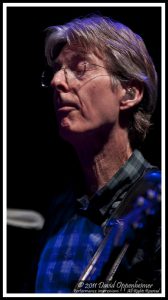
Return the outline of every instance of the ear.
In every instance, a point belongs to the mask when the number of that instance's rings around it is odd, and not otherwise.
[[[142,100],[144,92],[144,90],[141,84],[131,85],[130,83],[130,85],[124,88],[124,95],[120,100],[120,110],[125,110],[131,108],[136,105]]]

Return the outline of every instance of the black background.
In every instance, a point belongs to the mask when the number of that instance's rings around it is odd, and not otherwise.
[[[161,91],[160,87],[161,81],[161,7],[100,7],[95,7],[8,7],[7,10],[7,147],[8,151],[7,156],[7,169],[8,179],[7,183],[8,203],[8,207],[17,208],[35,209],[45,216],[51,197],[63,187],[63,178],[65,178],[67,173],[73,173],[76,169],[77,163],[72,149],[65,143],[61,141],[58,135],[54,115],[52,99],[49,92],[40,88],[40,78],[44,65],[44,29],[49,26],[53,25],[62,24],[76,17],[84,16],[91,13],[100,13],[123,23],[129,27],[143,38],[156,67],[159,79],[159,83],[158,104],[153,119],[153,128],[142,147],[142,151],[146,158],[154,165],[161,166]],[[18,257],[21,251],[25,254],[24,267],[25,273],[27,265],[31,259],[33,250],[28,251],[26,247],[33,247],[32,243],[33,239],[27,234],[26,243],[21,243],[20,237],[26,234],[16,230],[17,248],[12,248],[11,236],[15,229],[9,228],[8,257],[9,262],[8,279],[8,286],[17,287],[19,290],[22,283],[22,276],[15,277],[14,283],[12,280],[14,277],[16,266],[12,257],[16,257],[18,272],[22,267],[22,260],[18,261]]]

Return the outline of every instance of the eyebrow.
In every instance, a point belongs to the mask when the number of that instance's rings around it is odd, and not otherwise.
[[[67,62],[77,63],[78,62],[81,60],[85,59],[85,60],[89,58],[87,54],[83,52],[78,53],[74,54],[73,54],[69,59],[67,55]],[[55,60],[55,63],[61,65],[62,63],[62,62],[59,58]]]

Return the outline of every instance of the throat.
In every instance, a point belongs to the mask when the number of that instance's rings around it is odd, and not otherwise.
[[[97,154],[92,156],[86,149],[82,152],[84,153],[79,157],[84,174],[85,182],[88,196],[89,195],[91,195],[104,186],[108,183],[115,174],[128,159],[131,155],[132,153],[131,149],[123,149],[123,151],[120,147],[120,150],[110,147],[110,150],[107,146],[101,152]]]

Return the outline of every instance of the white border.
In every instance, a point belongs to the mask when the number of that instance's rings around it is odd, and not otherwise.
[[[82,6],[89,7],[98,7],[96,6],[103,7],[140,7],[138,6],[145,7],[164,7],[165,5],[165,3],[4,3],[3,5],[7,7],[47,7],[84,7]]]
[[[165,65],[165,48],[165,40],[166,36],[165,27],[165,6],[166,5],[162,6],[161,25],[161,45],[162,49],[161,66],[161,81],[162,79],[161,86],[161,136],[162,144],[161,142],[162,152],[162,159],[161,163],[162,171],[162,182],[161,186],[162,196],[162,205],[161,209],[162,213],[161,223],[162,233],[162,273],[164,269],[164,275],[162,279],[162,291],[164,291],[164,297],[165,295],[165,289],[166,285],[165,278],[166,267],[165,256],[165,231],[162,229],[165,229],[165,214],[166,212],[165,207],[166,195],[165,186],[166,182],[165,175],[166,170],[165,169],[166,165],[165,148],[165,137],[166,139],[165,130],[166,130],[165,125],[165,121],[166,107],[165,102],[166,104],[165,91],[165,86],[166,88],[165,81],[166,74]]]
[[[29,293],[23,294],[19,293],[7,293],[6,262],[7,264],[6,250],[7,232],[6,234],[7,198],[7,139],[6,135],[7,131],[7,84],[6,80],[7,52],[7,41],[6,37],[7,31],[7,7],[77,7],[81,6],[90,7],[145,7],[162,7],[162,50],[161,71],[162,81],[161,86],[162,108],[161,110],[162,114],[162,121],[161,125],[162,131],[162,228],[165,228],[165,161],[165,3],[3,3],[3,296],[6,297],[73,297],[80,297],[80,294],[39,294]],[[163,274],[162,283],[162,293],[156,294],[103,294],[103,297],[131,297],[165,297],[165,236],[162,232],[162,270]],[[82,294],[82,297],[97,297],[102,296],[102,294],[96,294],[88,293],[86,294]]]
[[[7,276],[6,271],[6,247],[7,243],[6,234],[7,236],[6,227],[6,223],[7,217],[6,219],[7,197],[7,135],[6,137],[7,129],[7,91],[6,72],[7,52],[7,41],[6,34],[7,30],[6,25],[6,6],[7,5],[3,6],[3,280],[4,278],[3,285],[3,291],[7,291],[6,282],[7,281],[6,276]]]

